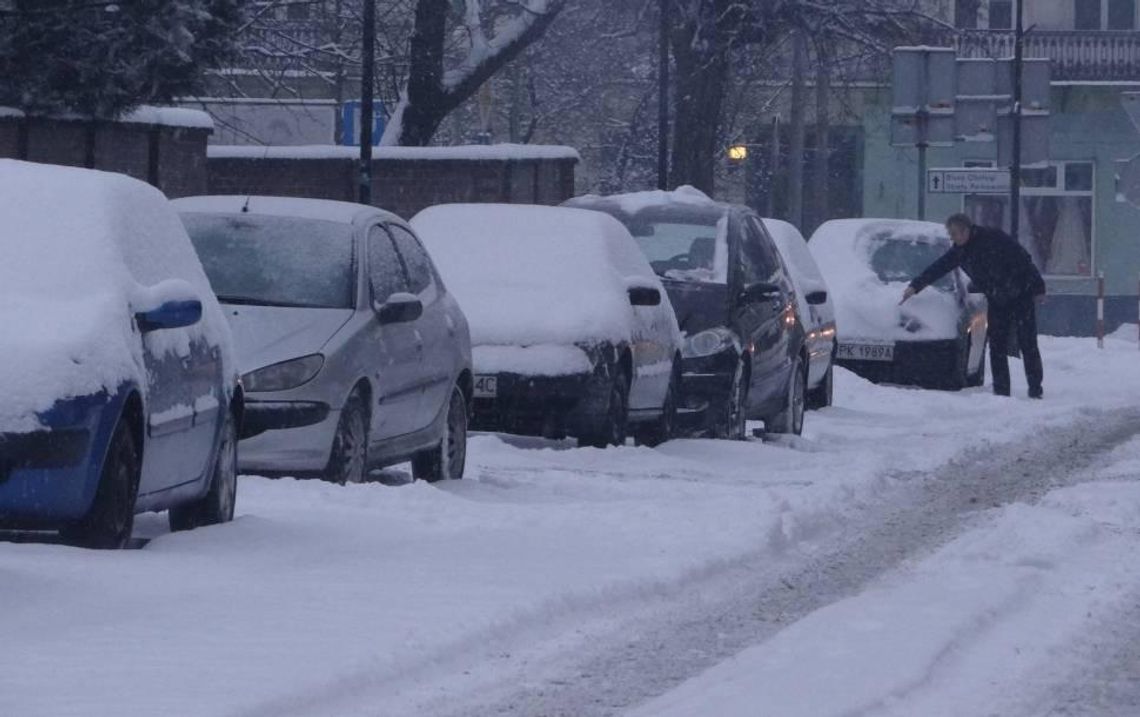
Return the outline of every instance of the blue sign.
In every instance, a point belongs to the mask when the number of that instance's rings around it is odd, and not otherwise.
[[[359,135],[361,108],[361,102],[357,100],[349,100],[342,103],[342,124],[343,128],[341,140],[341,145],[352,146],[358,146],[360,139]],[[379,145],[387,123],[387,115],[384,103],[378,99],[374,101],[373,116],[373,145]]]

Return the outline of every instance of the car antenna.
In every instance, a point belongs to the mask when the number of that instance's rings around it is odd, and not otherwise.
[[[252,199],[252,194],[250,194],[245,201],[241,209],[241,213],[248,213],[250,204]],[[262,159],[265,160],[269,158],[271,146],[270,144],[266,143],[264,153]]]

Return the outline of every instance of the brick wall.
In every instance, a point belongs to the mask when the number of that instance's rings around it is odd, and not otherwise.
[[[207,185],[206,147],[209,129],[140,123],[94,122],[0,115],[0,158],[13,158],[44,163],[83,167],[123,173],[155,185],[171,197],[205,193]]]
[[[471,202],[530,203],[555,205],[573,196],[576,160],[569,158],[546,159],[402,159],[382,158],[373,162],[373,198],[376,205],[406,218],[429,206],[442,203]],[[349,157],[304,158],[211,157],[208,161],[208,191],[212,194],[248,194],[288,196],[355,201],[357,194],[357,163]]]

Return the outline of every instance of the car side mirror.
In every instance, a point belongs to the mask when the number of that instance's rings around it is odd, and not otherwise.
[[[810,305],[821,305],[827,302],[828,295],[826,291],[818,290],[807,293],[805,298],[807,303]]]
[[[423,312],[423,305],[419,298],[412,294],[403,292],[397,292],[388,297],[387,301],[374,307],[377,316],[380,323],[385,325],[411,322],[421,317]]]
[[[774,284],[767,282],[756,282],[745,287],[741,292],[738,298],[740,304],[747,304],[760,301],[767,301],[780,298],[782,294],[780,287]]]
[[[181,328],[192,326],[200,322],[203,314],[202,302],[193,298],[167,301],[152,309],[135,313],[135,318],[140,331],[145,333],[161,330]]]
[[[662,300],[660,290],[653,287],[630,287],[628,290],[629,299],[632,306],[648,307],[659,306]]]

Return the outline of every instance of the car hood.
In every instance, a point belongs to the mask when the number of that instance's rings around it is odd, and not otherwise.
[[[924,341],[953,339],[958,337],[963,312],[954,295],[930,287],[900,306],[899,301],[907,284],[898,282],[884,283],[870,278],[842,290],[835,297],[836,322],[840,341],[864,339],[899,341]]]
[[[223,304],[223,308],[232,329],[240,371],[244,373],[284,361],[321,352],[338,330],[348,322],[354,312],[350,309],[275,307]]]

